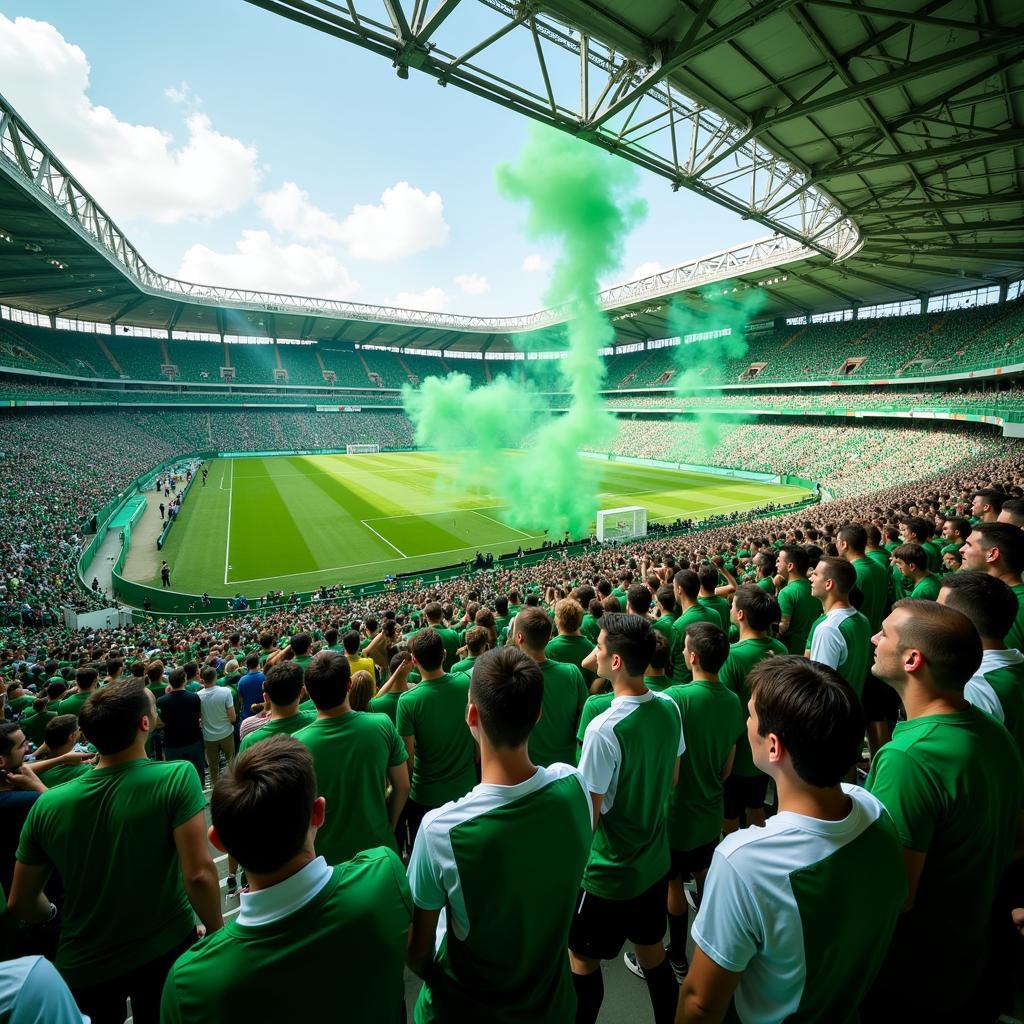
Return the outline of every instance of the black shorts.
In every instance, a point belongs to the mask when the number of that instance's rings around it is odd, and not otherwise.
[[[670,878],[674,879],[681,877],[684,881],[701,871],[707,870],[710,866],[717,841],[713,841],[692,849],[683,851],[674,849],[670,850],[671,860]]]
[[[767,775],[760,773],[756,776],[731,775],[724,781],[724,818],[733,820],[739,819],[744,809],[758,810],[763,808],[766,800],[769,779]]]
[[[894,689],[873,675],[869,673],[866,679],[862,697],[862,702],[867,722],[894,722],[898,720],[901,706],[900,698]]]
[[[666,929],[666,907],[668,882],[667,877],[659,880],[638,896],[623,900],[608,900],[581,889],[569,936],[569,948],[575,955],[595,960],[607,960],[616,958],[626,940],[638,945],[653,945],[663,941]]]

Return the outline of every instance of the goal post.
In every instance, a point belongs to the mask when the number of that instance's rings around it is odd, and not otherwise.
[[[380,446],[377,444],[346,444],[346,454],[376,454],[380,452]]]
[[[598,510],[596,520],[596,535],[599,542],[616,542],[646,536],[647,532],[647,509],[639,506],[630,506],[612,509]]]

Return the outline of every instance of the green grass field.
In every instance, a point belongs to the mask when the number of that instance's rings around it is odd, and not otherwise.
[[[175,590],[215,595],[258,594],[273,589],[309,591],[323,584],[351,584],[383,579],[386,574],[424,570],[473,557],[478,549],[499,554],[530,547],[545,537],[542,523],[530,532],[506,524],[499,500],[483,489],[455,483],[459,464],[456,456],[427,452],[404,453],[223,459],[211,462],[207,486],[194,484],[164,548]],[[744,510],[770,502],[785,503],[807,496],[803,489],[625,464],[582,460],[599,481],[601,508],[640,505],[648,509],[648,522]],[[137,581],[159,586],[159,577]]]

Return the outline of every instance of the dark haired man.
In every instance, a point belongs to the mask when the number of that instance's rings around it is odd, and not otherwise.
[[[971,515],[981,522],[988,523],[993,523],[997,521],[1006,497],[1003,492],[990,488],[983,488],[975,491],[973,495],[971,510]]]
[[[299,711],[299,702],[303,687],[304,672],[293,660],[280,662],[268,669],[262,684],[262,690],[265,702],[270,704],[270,715],[260,726],[242,738],[239,750],[244,751],[256,743],[275,735],[293,735],[316,720],[316,711]]]
[[[78,721],[73,715],[57,715],[47,723],[45,734],[45,742],[48,758],[59,759],[71,753],[80,736]],[[57,761],[49,761],[45,766],[41,765],[35,771],[45,786],[49,789],[78,777],[91,771],[93,767],[89,764],[61,763]]]
[[[507,646],[481,654],[473,670],[466,721],[481,750],[481,782],[464,798],[425,815],[408,869],[416,909],[409,947],[409,966],[426,979],[414,1012],[416,1022],[474,1020],[560,1024],[572,1019],[575,997],[564,954],[574,899],[592,842],[592,809],[586,784],[578,771],[565,764],[535,767],[529,756],[528,740],[541,712],[545,680],[533,657]],[[446,909],[446,936],[435,952],[435,935],[441,909]],[[536,850],[543,845],[543,870],[537,871]],[[516,618],[517,633],[526,612],[525,608]]]
[[[198,695],[185,689],[186,676],[183,668],[172,669],[168,679],[170,691],[157,698],[156,705],[164,731],[164,753],[168,761],[187,761],[195,766],[201,785],[205,778],[205,757],[201,724],[202,702]]]
[[[516,617],[513,625],[515,645],[537,664],[543,679],[543,695],[542,712],[529,738],[529,754],[532,762],[542,767],[555,763],[573,763],[575,756],[576,734],[581,712],[588,695],[582,672],[577,666],[548,659],[545,652],[551,633],[551,621],[546,613],[539,608],[525,607]]]
[[[338,811],[329,817],[316,835],[316,851],[332,864],[338,864],[366,850],[381,846],[395,847],[394,830],[409,793],[409,776],[405,765],[408,755],[391,721],[386,715],[352,711],[347,698],[351,678],[347,658],[338,652],[322,651],[313,658],[305,673],[305,686],[318,711],[316,720],[293,735],[311,750],[320,794]],[[383,781],[386,777],[391,785],[390,797],[385,801]]]
[[[245,673],[239,678],[237,685],[237,691],[241,706],[240,718],[243,722],[254,714],[252,706],[261,702],[262,698],[262,691],[265,675],[260,669],[258,653],[252,653],[244,658]]]
[[[455,663],[452,667],[452,672],[459,672],[471,675],[476,661],[488,648],[490,641],[490,634],[485,628],[478,626],[471,626],[465,631],[464,640],[467,656]]]
[[[665,585],[658,588],[656,595],[658,617],[652,621],[653,628],[663,635],[671,652],[672,630],[672,625],[675,619],[674,609],[675,605],[675,594],[672,586]]]
[[[810,576],[812,593],[822,604],[823,615],[812,624],[806,655],[809,659],[835,668],[860,699],[872,658],[871,629],[868,619],[850,604],[850,594],[857,582],[856,571],[851,563],[839,557],[824,557],[819,560]]]
[[[965,701],[963,688],[982,663],[982,643],[970,619],[951,607],[931,601],[898,601],[875,639],[874,673],[900,693],[908,720],[897,725],[892,738],[874,757],[866,786],[883,803],[894,820],[904,851],[909,891],[906,907],[877,983],[867,1019],[954,1021],[973,1019],[972,1007],[987,955],[989,917],[999,883],[1024,823],[1020,810],[1024,797],[1024,768],[1012,738],[1002,725]],[[957,969],[936,972],[936,963],[953,961]]]
[[[696,885],[696,902],[700,902],[705,877],[721,832],[724,815],[723,784],[731,772],[738,737],[744,732],[745,714],[738,697],[721,683],[718,676],[730,652],[726,633],[709,623],[696,623],[687,628],[684,651],[693,679],[692,683],[670,687],[664,692],[679,705],[683,726],[685,750],[680,760],[678,785],[671,791],[668,802],[668,833],[671,861],[668,897],[669,945],[666,953],[679,983],[687,972],[686,943],[688,927],[688,908],[682,885],[692,878]]]
[[[122,1024],[126,999],[131,998],[133,1019],[141,1024],[156,1024],[163,980],[172,963],[195,939],[195,913],[210,933],[222,925],[217,875],[206,840],[203,791],[193,769],[182,762],[158,762],[147,759],[144,745],[157,715],[151,694],[140,680],[131,679],[100,689],[83,708],[79,720],[84,736],[100,751],[95,769],[39,796],[23,828],[9,905],[15,916],[30,923],[43,923],[52,917],[52,907],[42,892],[52,871],[58,871],[64,886],[63,918],[56,963],[82,1010],[97,1024]],[[146,892],[145,914],[135,897]]]
[[[464,722],[464,711],[468,697],[469,677],[463,674],[448,674],[443,669],[445,650],[442,636],[432,628],[425,628],[413,634],[407,647],[421,680],[416,687],[402,693],[397,704],[395,724],[408,752],[411,781],[411,789],[405,815],[409,830],[409,842],[413,843],[421,820],[426,811],[463,796],[477,783],[474,742]]]
[[[655,644],[649,622],[639,616],[605,613],[597,647],[597,674],[612,683],[614,698],[608,708],[589,723],[584,737],[580,769],[591,795],[597,827],[569,938],[570,960],[577,997],[576,1024],[594,1024],[604,997],[600,961],[617,957],[625,940],[632,942],[652,999],[656,1024],[668,1024],[674,1017],[677,985],[663,946],[668,871],[670,866],[665,807],[667,796],[678,778],[679,758],[685,747],[678,705],[663,694],[651,692],[642,681]]]
[[[1018,599],[1018,611],[1013,625],[1005,638],[1006,645],[1011,648],[1024,651],[1024,582],[1021,577],[1024,567],[1024,532],[1011,525],[999,523],[980,523],[973,528],[961,550],[964,567],[969,570],[983,571],[1000,579],[1009,586]]]
[[[268,654],[263,667],[268,668],[284,660],[292,660],[304,670],[312,659],[311,651],[314,640],[310,634],[302,632],[292,636],[289,642],[285,647]],[[293,654],[294,658],[288,658],[289,651]]]
[[[728,657],[720,673],[721,683],[738,697],[745,714],[750,695],[748,678],[754,667],[765,658],[786,654],[788,650],[782,642],[768,636],[768,630],[779,618],[779,606],[776,598],[755,584],[744,584],[736,590],[730,617],[739,630],[739,641],[731,646]],[[765,819],[764,803],[767,793],[768,777],[755,766],[745,730],[741,730],[736,742],[736,752],[731,773],[724,783],[724,816],[723,829],[726,834],[738,830],[745,811],[747,824],[762,825]]]
[[[449,628],[445,625],[444,608],[439,602],[433,601],[426,604],[423,610],[428,628],[433,628],[441,638],[445,651],[443,666],[447,672],[458,659],[459,636],[455,630]]]
[[[780,611],[779,636],[790,654],[803,655],[811,626],[821,614],[821,604],[812,594],[808,577],[809,559],[806,549],[797,545],[785,545],[778,552],[778,572],[785,582],[778,591],[777,599]]]
[[[685,631],[688,626],[696,622],[708,622],[720,626],[720,617],[718,613],[702,605],[699,600],[701,583],[698,574],[692,570],[687,569],[678,571],[673,578],[673,586],[675,597],[681,609],[681,613],[672,623],[671,649],[672,669],[672,683],[677,684],[689,682],[691,678],[684,654]]]
[[[997,518],[997,522],[1012,525],[1018,528],[1024,527],[1024,499],[1020,498],[1012,498],[1004,501],[1000,512]]]
[[[867,555],[868,531],[859,523],[846,524],[838,531],[836,544],[839,556],[846,559],[854,568],[856,579],[856,586],[863,598],[860,611],[867,618],[872,636],[880,627],[889,595],[889,577],[885,568]]]
[[[944,578],[938,601],[967,615],[977,630],[982,642],[982,662],[964,687],[964,699],[1003,722],[1017,743],[1018,749],[1024,759],[1024,658],[1018,650],[1007,648],[1002,639],[1018,610],[1017,598],[1006,584],[994,576],[974,571],[964,571]]]
[[[972,529],[970,520],[960,517],[949,517],[944,521],[941,532],[941,536],[943,543],[941,550],[944,560],[946,555],[951,552],[959,553]]]
[[[720,619],[720,624],[723,630],[727,632],[729,626],[731,605],[729,600],[718,593],[719,570],[713,565],[706,565],[699,568],[698,575],[700,586],[700,594],[698,600],[702,606],[717,613]]]
[[[300,990],[303,1014],[318,1020],[343,1020],[365,1024],[401,1024],[405,1019],[403,1000],[403,959],[411,912],[410,892],[401,863],[391,849],[374,849],[333,867],[316,852],[316,835],[326,819],[346,812],[319,796],[310,752],[294,738],[278,734],[241,754],[219,781],[212,794],[210,842],[242,863],[249,885],[241,892],[238,916],[219,932],[206,938],[176,960],[167,977],[161,1007],[161,1024],[247,1024],[294,1019]],[[361,956],[368,939],[372,937],[373,956]],[[322,983],[309,986],[310,977],[320,978]],[[274,983],[265,984],[269,967]]]
[[[892,554],[895,567],[903,577],[910,580],[912,584],[906,596],[916,600],[936,600],[939,590],[939,578],[930,570],[926,551],[920,544],[907,542],[897,547]]]
[[[840,783],[859,756],[864,729],[863,713],[854,693],[834,670],[790,655],[763,660],[752,672],[747,733],[757,766],[775,780],[780,811],[762,827],[727,836],[716,850],[693,931],[696,951],[680,996],[678,1023],[723,1019],[732,1001],[740,1019],[746,1021],[790,1020],[837,1021],[856,1018],[858,1004],[885,958],[907,888],[898,839],[881,802],[862,789]]]
[[[62,699],[53,709],[59,714],[69,714],[77,716],[88,699],[98,689],[97,685],[99,677],[98,671],[90,666],[77,669],[75,677],[77,691]]]

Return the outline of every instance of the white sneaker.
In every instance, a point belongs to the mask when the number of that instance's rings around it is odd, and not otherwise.
[[[623,954],[623,960],[627,969],[640,979],[644,979],[645,975],[644,970],[638,962],[634,952],[628,951]]]

